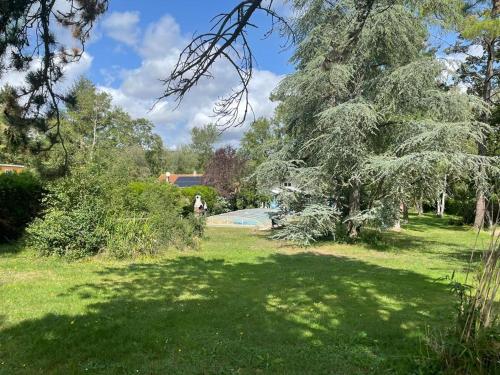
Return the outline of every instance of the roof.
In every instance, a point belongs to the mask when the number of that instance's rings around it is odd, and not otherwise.
[[[203,177],[202,175],[198,175],[196,176],[193,175],[189,176],[177,176],[176,180],[172,183],[180,187],[188,187],[198,185],[202,185],[203,183]]]
[[[204,185],[203,178],[204,176],[201,174],[172,174],[168,175],[168,180],[166,174],[162,174],[158,177],[160,182],[168,182],[177,186],[182,187],[187,187],[199,185]]]
[[[0,167],[8,167],[21,168],[25,168],[25,166],[24,165],[12,164],[4,164],[0,163]]]

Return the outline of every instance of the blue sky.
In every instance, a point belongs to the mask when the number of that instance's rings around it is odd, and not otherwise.
[[[207,1],[193,0],[181,0],[159,1],[116,0],[110,2],[110,8],[103,21],[110,17],[113,13],[122,14],[128,12],[137,13],[139,18],[138,27],[144,30],[150,25],[156,22],[163,16],[168,15],[172,16],[179,25],[182,33],[187,36],[191,35],[195,32],[202,32],[208,30],[213,16],[234,6],[235,2],[228,0]],[[269,19],[263,15],[256,17],[258,29],[251,31],[250,35],[252,44],[259,68],[282,74],[290,72],[293,68],[287,63],[291,53],[290,49],[282,50],[282,41],[276,33],[267,38],[262,38],[269,25]],[[94,56],[93,66],[89,76],[97,83],[103,82],[103,78],[99,73],[99,69],[104,69],[112,65],[118,65],[124,68],[133,68],[138,66],[142,60],[134,51],[104,33],[86,49]],[[122,48],[117,48],[120,43]]]
[[[203,82],[189,96],[176,111],[171,103],[165,102],[151,108],[155,100],[161,93],[160,79],[168,75],[179,52],[194,33],[208,31],[212,17],[234,6],[235,0],[200,1],[195,0],[143,1],[121,0],[111,0],[108,12],[98,23],[91,41],[86,47],[86,56],[79,69],[74,68],[71,75],[83,74],[97,84],[99,88],[113,96],[114,103],[122,107],[135,117],[146,117],[155,123],[157,132],[162,136],[166,145],[172,148],[189,141],[189,129],[213,121],[212,110],[217,98],[229,92],[237,82],[230,69],[222,64],[216,67],[216,79]],[[250,98],[257,116],[272,116],[275,104],[269,101],[268,97],[283,75],[292,71],[293,67],[288,63],[291,53],[290,49],[283,49],[283,42],[277,33],[265,39],[264,34],[269,29],[270,20],[261,14],[254,21],[258,28],[251,31],[249,36],[257,62],[256,73],[250,91]],[[224,132],[223,142],[237,142],[246,126]]]

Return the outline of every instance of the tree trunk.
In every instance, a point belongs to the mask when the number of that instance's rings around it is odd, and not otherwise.
[[[441,219],[444,215],[445,207],[446,194],[447,182],[447,177],[445,174],[444,179],[443,191],[439,194],[439,197],[437,201],[437,216],[441,217]]]
[[[441,207],[440,217],[443,217],[444,215],[445,209],[446,193],[447,192],[443,191],[441,199],[441,203],[440,207]]]
[[[487,103],[491,103],[492,81],[494,74],[495,44],[495,40],[485,40],[485,51],[487,54],[487,58],[484,81],[483,88],[483,98]],[[474,228],[479,230],[483,227],[486,210],[486,200],[483,189],[479,181],[476,194],[476,207],[474,224]],[[492,19],[496,19],[500,12],[500,0],[492,0]],[[487,153],[485,142],[478,142],[478,154],[484,157]],[[479,174],[479,179],[481,179],[485,169],[480,165]],[[485,123],[488,119],[484,119]]]
[[[484,219],[486,211],[486,199],[483,192],[479,191],[477,196],[476,203],[474,226],[474,228],[480,230],[483,228],[484,224]]]
[[[423,203],[422,198],[418,198],[420,199],[416,199],[415,204],[418,216],[422,215],[423,213]]]
[[[359,213],[360,209],[360,182],[356,181],[353,185],[350,192],[349,197],[349,216],[352,217]],[[357,225],[356,226],[351,219],[348,226],[349,237],[354,238],[358,236],[359,231]]]
[[[409,219],[409,214],[408,207],[406,203],[402,203],[403,207],[402,206],[403,217],[403,221],[404,223],[408,223]]]

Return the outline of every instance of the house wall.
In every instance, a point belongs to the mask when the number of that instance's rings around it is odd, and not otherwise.
[[[0,173],[11,172],[19,173],[26,169],[26,167],[21,165],[7,164],[0,164]]]

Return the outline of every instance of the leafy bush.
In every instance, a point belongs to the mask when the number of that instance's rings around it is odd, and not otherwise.
[[[471,186],[461,183],[452,187],[452,192],[451,197],[447,199],[445,209],[446,213],[462,217],[463,223],[470,224],[474,222],[475,214],[475,206],[476,202],[475,189]]]
[[[18,238],[23,232],[27,224],[39,213],[41,205],[41,199],[43,190],[41,182],[32,174],[28,172],[23,172],[18,174],[12,173],[8,173],[0,174],[0,242],[8,241]]]
[[[109,255],[115,258],[125,258],[140,254],[146,254],[150,255],[155,254],[158,250],[156,237],[152,227],[146,218],[118,218],[114,217],[106,223],[107,233],[108,233],[106,247]]]
[[[59,255],[73,258],[93,255],[99,252],[112,257],[121,258],[142,255],[154,255],[169,247],[183,248],[187,246],[196,246],[198,237],[203,234],[203,222],[191,217],[183,217],[182,211],[187,201],[178,187],[154,182],[133,182],[126,184],[113,184],[116,179],[110,178],[98,170],[85,168],[59,180],[50,186],[50,192],[45,199],[45,218],[36,220],[29,228],[29,243],[42,255]]]
[[[102,249],[106,241],[106,237],[102,225],[105,219],[106,211],[106,204],[103,194],[104,190],[97,179],[88,174],[79,173],[64,178],[49,186],[49,192],[44,198],[45,209],[43,218],[36,219],[27,229],[28,237],[28,243],[42,255],[58,255],[76,258],[95,254]]]
[[[142,214],[166,212],[173,212],[180,215],[187,200],[179,188],[173,185],[167,184],[162,184],[155,182],[135,181],[128,184],[123,191],[116,191],[115,202],[119,204],[118,209]]]
[[[182,212],[187,200],[182,194],[180,189],[171,185],[152,182],[132,182],[121,193],[121,205],[114,208],[118,215],[108,220],[107,225],[109,236],[106,248],[109,255],[120,258],[145,254],[154,255],[167,247],[173,247],[180,248],[197,246],[197,238],[203,234],[203,223],[189,216],[183,217]]]
[[[475,214],[475,198],[473,197],[466,198],[460,197],[455,198],[449,198],[446,202],[446,207],[445,209],[448,214],[453,215],[460,216],[462,219],[462,223],[466,224],[470,224],[474,222]]]
[[[262,202],[269,203],[271,200],[271,196],[264,194],[260,194],[257,189],[252,186],[247,184],[243,184],[242,188],[234,195],[234,209],[258,208]]]
[[[29,240],[29,244],[36,249],[42,255],[55,255],[66,256],[70,258],[78,258],[95,254],[104,247],[106,240],[106,236],[101,225],[104,219],[104,211],[102,205],[95,201],[84,201],[79,206],[67,211],[54,207],[48,209],[43,219],[41,218],[35,220],[28,228]]]

